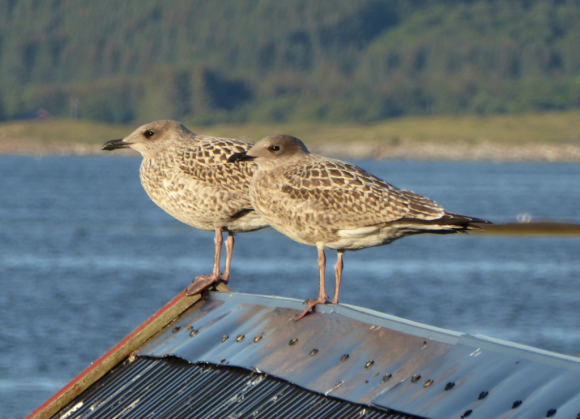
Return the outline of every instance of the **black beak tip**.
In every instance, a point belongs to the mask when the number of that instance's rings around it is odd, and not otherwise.
[[[107,142],[102,146],[101,150],[107,151],[111,151],[117,149],[123,148],[127,148],[131,145],[129,143],[125,143],[122,139],[115,139],[117,140],[112,140]]]
[[[243,152],[239,153],[235,153],[228,158],[227,162],[229,163],[233,163],[241,161],[249,161],[254,160],[255,157],[247,155],[247,152]]]

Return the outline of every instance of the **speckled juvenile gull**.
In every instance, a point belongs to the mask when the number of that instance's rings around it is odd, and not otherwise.
[[[212,274],[197,277],[187,290],[188,295],[195,294],[219,280],[228,281],[234,242],[233,233],[254,231],[268,226],[267,222],[254,211],[251,205],[248,193],[250,180],[256,165],[250,162],[233,165],[226,162],[232,154],[246,151],[253,145],[235,140],[196,135],[176,121],[162,120],[143,125],[123,139],[110,141],[104,144],[103,150],[112,150],[122,148],[131,148],[142,154],[143,158],[140,170],[141,183],[149,196],[156,204],[172,216],[186,224],[202,230],[215,231],[215,254]],[[220,262],[223,239],[222,232],[228,232],[226,243],[226,262],[224,275],[220,275]]]
[[[318,298],[309,300],[307,308],[298,318],[304,317],[316,304],[327,302],[324,278],[326,262],[324,248],[336,249],[339,253],[335,267],[336,283],[333,305],[338,303],[343,264],[343,253],[347,250],[355,250],[388,244],[399,238],[420,233],[449,234],[478,228],[474,223],[489,224],[489,221],[447,212],[435,202],[411,191],[398,189],[355,165],[309,153],[302,141],[290,136],[280,135],[262,139],[248,151],[233,155],[228,161],[235,162],[255,161],[258,166],[250,185],[250,196],[253,207],[274,228],[296,241],[319,248],[320,291]]]

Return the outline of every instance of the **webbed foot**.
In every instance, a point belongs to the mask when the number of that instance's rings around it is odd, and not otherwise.
[[[301,319],[311,312],[310,311],[314,312],[316,305],[321,304],[328,304],[327,300],[328,296],[319,296],[319,298],[317,299],[310,299],[304,302],[307,306],[307,307],[296,319],[295,317],[295,321],[297,321]]]
[[[193,281],[187,288],[185,294],[189,296],[194,295],[200,293],[210,287],[211,285],[216,284],[220,281],[227,283],[227,279],[222,278],[221,276],[217,276],[213,274],[205,275],[196,277]]]

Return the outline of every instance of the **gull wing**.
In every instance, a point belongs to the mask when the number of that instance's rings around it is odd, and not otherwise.
[[[224,189],[231,192],[243,192],[247,193],[252,176],[256,166],[254,162],[240,162],[236,164],[227,163],[227,159],[235,153],[245,152],[251,148],[253,144],[227,139],[200,136],[196,136],[197,142],[183,147],[177,153],[177,159],[180,170],[193,180]]]
[[[353,227],[373,226],[405,219],[415,219],[428,221],[438,219],[445,215],[444,209],[436,203],[411,191],[401,190],[354,165],[336,160],[320,158],[308,165],[291,169],[284,173],[285,184],[281,189],[290,199],[303,201],[303,205],[309,206],[313,212],[324,214],[324,221],[333,224],[338,229],[346,229]]]

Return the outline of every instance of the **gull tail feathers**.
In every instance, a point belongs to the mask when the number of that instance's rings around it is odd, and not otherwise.
[[[482,230],[483,228],[477,224],[493,224],[490,221],[478,218],[465,216],[453,213],[446,212],[443,216],[437,219],[404,219],[398,220],[391,225],[396,228],[416,230],[418,232],[427,232],[437,234],[467,233],[470,230]]]

